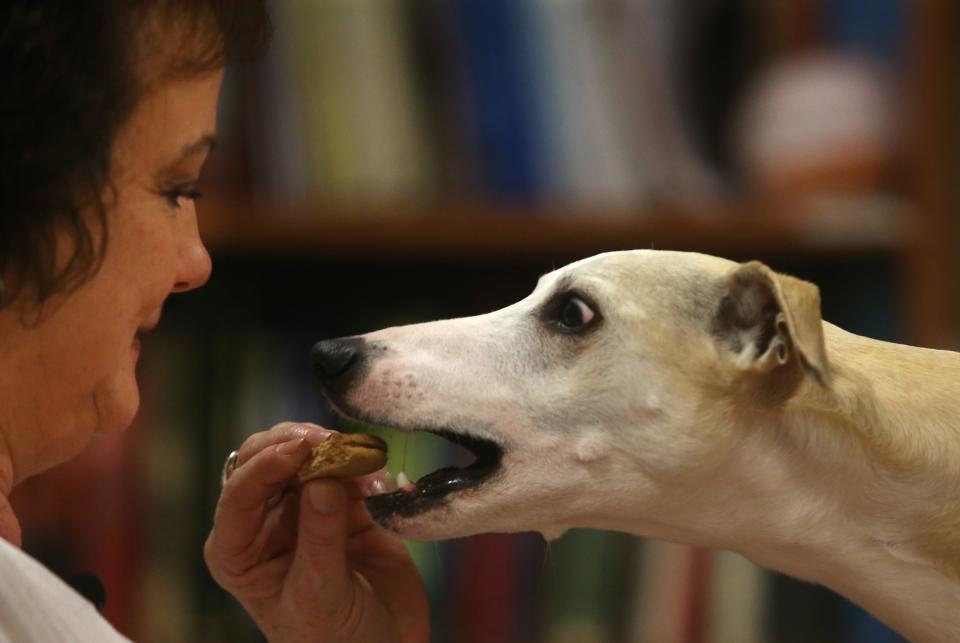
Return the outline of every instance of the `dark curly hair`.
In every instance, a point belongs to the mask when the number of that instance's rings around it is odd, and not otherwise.
[[[110,158],[115,137],[153,81],[216,70],[229,61],[253,59],[263,51],[269,37],[269,22],[262,0],[4,0],[0,5],[0,309],[28,290],[41,303],[57,292],[74,290],[99,270],[107,244],[106,212],[112,192]],[[148,67],[146,52],[160,50],[166,54],[161,64]]]

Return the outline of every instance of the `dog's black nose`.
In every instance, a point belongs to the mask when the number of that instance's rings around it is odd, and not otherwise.
[[[315,374],[322,380],[329,380],[338,378],[347,373],[360,358],[364,341],[360,338],[344,338],[342,339],[324,340],[315,344],[311,352],[311,361]]]

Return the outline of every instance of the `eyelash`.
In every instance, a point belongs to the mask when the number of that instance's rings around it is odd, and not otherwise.
[[[178,186],[163,193],[163,196],[167,199],[171,206],[177,208],[181,207],[180,199],[185,198],[191,201],[196,201],[204,195],[193,186]]]

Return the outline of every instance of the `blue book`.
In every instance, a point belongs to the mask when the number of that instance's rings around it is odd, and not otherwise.
[[[829,42],[840,49],[856,51],[872,55],[879,60],[895,64],[902,59],[906,39],[905,26],[909,24],[908,7],[905,0],[833,0],[822,4],[826,35]]]
[[[845,603],[841,611],[841,616],[843,623],[843,642],[848,643],[908,643],[904,638],[883,624],[863,609],[851,603]]]
[[[455,0],[453,14],[455,38],[463,64],[466,122],[473,136],[479,161],[480,187],[491,196],[522,199],[538,196],[541,184],[540,152],[536,130],[536,93],[532,82],[529,27],[522,5],[514,0]]]

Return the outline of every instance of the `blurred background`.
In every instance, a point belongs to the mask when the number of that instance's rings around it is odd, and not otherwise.
[[[220,146],[206,169],[199,218],[215,264],[207,287],[169,300],[161,327],[145,343],[141,366],[143,405],[136,425],[122,436],[97,443],[83,459],[24,484],[15,495],[28,550],[64,576],[90,570],[100,576],[107,591],[106,615],[137,641],[258,641],[260,637],[240,609],[208,579],[201,552],[218,492],[222,459],[249,434],[291,418],[345,429],[320,399],[306,360],[313,341],[397,324],[488,312],[527,295],[541,273],[603,250],[638,248],[696,250],[740,260],[755,259],[820,285],[825,319],[870,337],[952,349],[960,347],[960,281],[956,277],[960,87],[960,4],[946,0],[273,0],[275,40],[267,59],[229,71],[221,106]],[[664,643],[884,642],[900,639],[829,591],[762,570],[734,555],[647,541],[615,533],[575,530],[548,544],[538,534],[488,535],[441,543],[408,543],[430,591],[435,642]],[[417,477],[449,462],[445,444],[435,438],[382,433],[391,445],[391,469]]]

